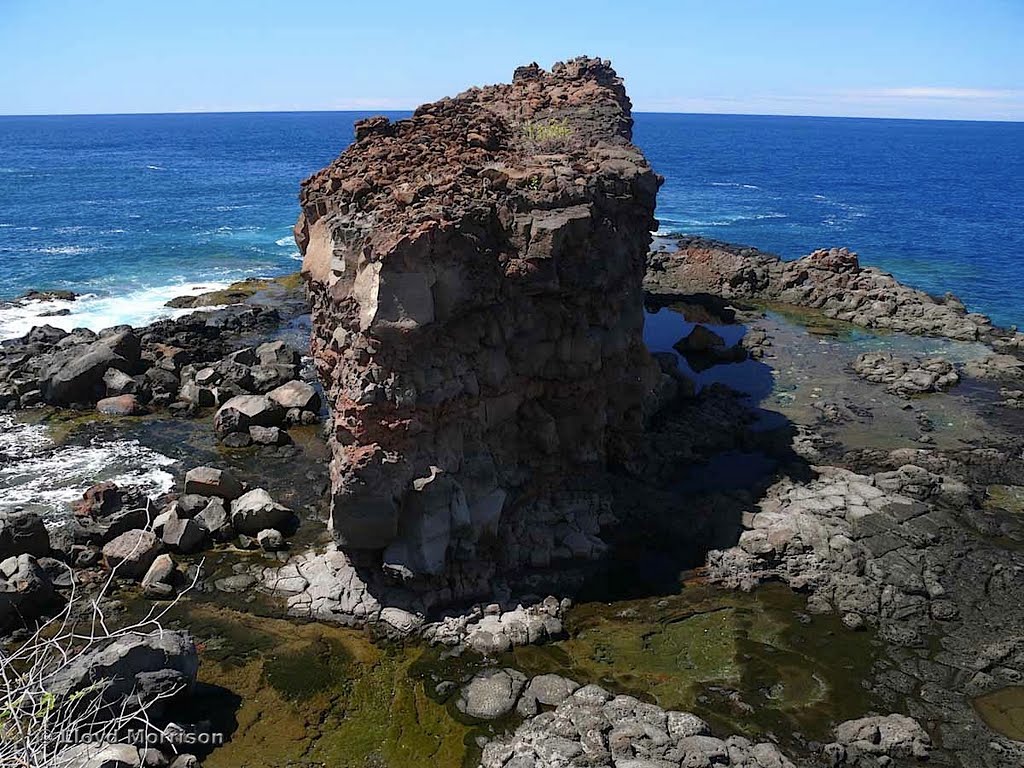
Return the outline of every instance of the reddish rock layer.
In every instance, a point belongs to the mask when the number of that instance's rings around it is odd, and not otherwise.
[[[313,306],[313,353],[333,411],[332,529],[344,549],[383,551],[384,571],[407,578],[444,573],[455,560],[474,560],[513,566],[565,556],[587,557],[601,549],[597,508],[557,494],[570,480],[632,454],[642,430],[645,403],[660,377],[642,343],[642,280],[660,179],[630,141],[632,121],[624,84],[607,62],[582,57],[544,71],[535,65],[518,68],[512,83],[475,89],[419,108],[411,119],[393,123],[380,116],[356,124],[356,143],[301,187],[302,214],[295,229]],[[529,541],[530,516],[548,529]]]

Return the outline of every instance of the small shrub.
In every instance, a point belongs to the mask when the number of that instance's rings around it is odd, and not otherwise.
[[[539,149],[558,149],[566,146],[574,135],[574,129],[565,118],[560,120],[528,121],[520,125],[521,134],[526,142],[534,145]]]

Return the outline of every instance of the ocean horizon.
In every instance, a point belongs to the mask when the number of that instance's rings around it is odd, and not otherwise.
[[[382,108],[378,109],[305,109],[283,110],[196,110],[161,112],[107,112],[85,113],[28,113],[22,114],[0,113],[0,120],[8,118],[57,118],[80,117],[144,117],[220,115],[292,115],[343,114],[394,115],[411,116],[415,108],[401,109]],[[741,117],[790,118],[832,120],[865,120],[940,123],[995,123],[1024,124],[1024,120],[947,118],[917,118],[861,115],[828,115],[730,112],[685,112],[633,109],[633,118],[644,115],[675,115],[687,117]]]
[[[290,230],[298,214],[298,182],[330,161],[352,141],[352,121],[378,113],[400,120],[410,112],[367,111],[227,112],[101,115],[0,116],[0,300],[8,302],[30,290],[71,290],[83,297],[73,303],[54,301],[0,307],[0,338],[14,337],[43,322],[96,329],[122,323],[141,324],[172,312],[163,305],[174,296],[216,288],[247,277],[272,277],[296,270],[299,257]],[[659,234],[690,233],[754,246],[791,260],[820,247],[846,246],[860,253],[862,262],[891,272],[902,281],[935,294],[954,292],[971,307],[1004,325],[1023,323],[1024,268],[1017,257],[1024,247],[1018,216],[1024,208],[1024,124],[1016,122],[637,112],[634,139],[666,182],[658,198]]]

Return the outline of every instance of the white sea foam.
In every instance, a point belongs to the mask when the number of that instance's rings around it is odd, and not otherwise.
[[[134,440],[120,440],[106,441],[95,439],[85,446],[57,446],[50,440],[47,428],[43,425],[18,423],[11,415],[0,415],[0,506],[0,512],[23,506],[39,513],[52,525],[66,518],[69,505],[94,483],[109,480],[122,486],[131,485],[141,486],[151,497],[167,492],[173,487],[174,477],[167,470],[175,461],[146,447]]]
[[[183,281],[154,287],[140,288],[122,295],[110,296],[86,294],[73,301],[59,300],[19,301],[0,307],[0,340],[20,337],[35,326],[47,324],[67,330],[83,326],[95,331],[121,324],[141,326],[161,318],[175,317],[195,310],[187,309],[172,309],[165,306],[166,302],[175,297],[202,293],[226,288],[231,282],[188,283]],[[66,311],[70,314],[56,314]]]
[[[153,170],[160,171],[167,170],[164,167],[156,165],[146,165],[145,168],[149,170]]]
[[[728,187],[755,190],[761,190],[760,186],[750,184],[735,182],[710,182],[710,186],[723,187]]]
[[[278,247],[289,249],[288,257],[293,260],[301,262],[303,258],[299,250],[295,246],[294,236],[289,234],[276,240],[275,243]]]
[[[82,255],[95,252],[97,249],[91,246],[49,246],[40,248],[30,249],[35,253],[50,255]]]
[[[788,214],[777,212],[765,212],[767,213],[726,215],[710,219],[678,219],[664,218],[663,222],[671,226],[671,231],[676,231],[680,228],[693,227],[724,227],[747,221],[755,221],[771,219],[783,219],[788,218]]]

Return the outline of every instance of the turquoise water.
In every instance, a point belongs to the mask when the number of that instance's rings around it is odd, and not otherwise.
[[[53,324],[99,326],[151,320],[169,297],[250,276],[281,274],[297,269],[297,250],[291,238],[299,181],[331,160],[351,139],[351,122],[369,113],[318,113],[36,117],[0,117],[0,299],[11,299],[32,288],[66,288],[88,296],[72,305],[52,304],[0,308],[0,338],[25,331],[45,312],[70,308],[70,316],[47,318]],[[847,245],[907,282],[933,292],[951,290],[1001,323],[1023,322],[1024,253],[1024,124],[639,114],[634,138],[667,181],[659,198],[661,230],[693,232],[755,245],[791,258],[822,246]]]

